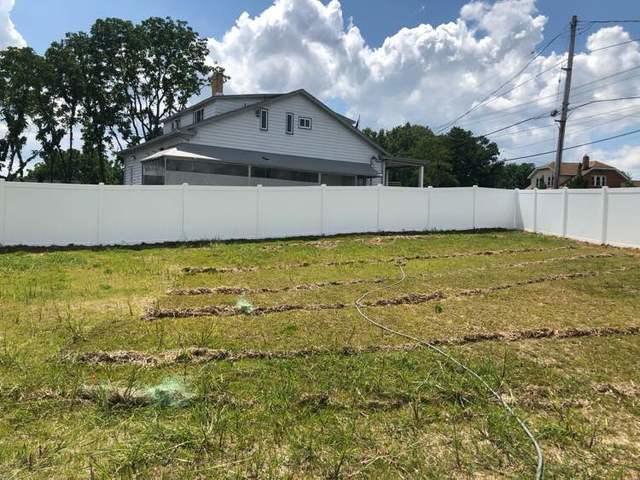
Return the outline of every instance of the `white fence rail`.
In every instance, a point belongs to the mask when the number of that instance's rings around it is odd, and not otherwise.
[[[520,191],[467,187],[459,188],[337,187],[320,186],[291,187],[136,186],[74,185],[0,182],[0,245],[106,245],[225,239],[252,239],[386,231],[466,230],[480,228],[515,228],[595,242],[626,246],[640,246],[640,189],[545,191],[530,190]]]

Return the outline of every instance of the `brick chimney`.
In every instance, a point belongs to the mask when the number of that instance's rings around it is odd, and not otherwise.
[[[590,163],[590,158],[588,155],[584,155],[582,159],[582,171],[585,171],[589,169]]]
[[[215,96],[223,95],[224,83],[231,78],[223,73],[226,71],[223,67],[216,65],[213,69],[211,78],[210,78],[212,90],[212,95]]]

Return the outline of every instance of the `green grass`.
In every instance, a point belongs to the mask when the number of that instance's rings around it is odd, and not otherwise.
[[[369,235],[259,242],[235,242],[163,247],[5,251],[0,259],[0,479],[215,478],[531,478],[535,469],[535,452],[520,428],[479,384],[429,349],[382,350],[408,342],[372,327],[351,304],[368,290],[388,286],[369,295],[368,301],[439,292],[447,297],[438,301],[367,308],[368,314],[387,326],[422,338],[457,339],[470,335],[544,328],[557,330],[640,326],[640,257],[634,252],[515,232],[496,232],[394,236]],[[569,338],[480,342],[444,348],[476,371],[511,404],[532,429],[546,454],[547,478],[635,478],[640,476],[640,337],[634,334]],[[214,305],[234,306],[241,297],[255,307],[344,303],[348,307],[331,310],[301,310],[263,315],[212,316],[143,320],[149,307],[181,309]],[[194,347],[261,353],[316,349],[322,353],[286,359],[190,362],[178,352]],[[275,289],[335,280],[363,280],[356,284],[262,293],[179,296],[167,293],[168,289],[224,286]],[[79,362],[82,353],[117,351],[162,355],[173,351],[177,361],[161,366]],[[183,273],[184,267],[258,267],[255,271],[216,273]],[[391,287],[401,275],[399,263],[408,274],[405,282]],[[377,351],[344,355],[346,348]],[[485,289],[468,297],[468,289]],[[177,389],[174,396],[162,389]]]

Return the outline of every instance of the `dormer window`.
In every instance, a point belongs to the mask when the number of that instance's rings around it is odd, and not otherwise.
[[[199,109],[193,112],[193,123],[198,123],[204,120],[204,109]]]
[[[311,129],[312,127],[312,121],[310,117],[299,117],[298,124],[299,122],[299,128],[302,129]]]
[[[269,111],[265,108],[261,108],[259,112],[260,124],[260,130],[264,130],[264,131],[268,130]]]

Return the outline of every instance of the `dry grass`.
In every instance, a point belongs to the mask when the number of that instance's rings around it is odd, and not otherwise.
[[[434,354],[370,327],[351,306],[367,290],[396,282],[401,262],[409,278],[403,284],[371,294],[369,313],[386,325],[439,343],[476,370],[530,423],[547,456],[548,478],[632,478],[640,476],[640,424],[638,359],[640,355],[640,258],[633,252],[513,232],[484,232],[472,234],[368,235],[266,242],[224,243],[162,247],[5,252],[0,260],[0,478],[350,478],[531,477],[535,460],[532,448],[516,424],[477,384]],[[147,311],[183,312],[182,318],[142,319]],[[234,315],[208,315],[212,306]],[[314,309],[311,305],[341,305],[332,309]]]

